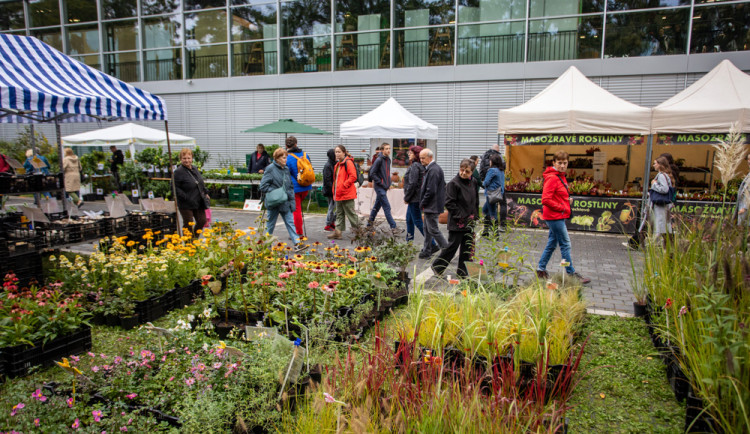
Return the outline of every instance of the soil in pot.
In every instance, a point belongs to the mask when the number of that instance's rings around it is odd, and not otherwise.
[[[215,332],[216,332],[220,339],[226,339],[231,331],[235,326],[235,324],[230,322],[226,322],[222,320],[213,320]]]

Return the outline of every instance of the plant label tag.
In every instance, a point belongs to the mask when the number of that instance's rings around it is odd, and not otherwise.
[[[132,197],[139,197],[139,191],[137,189],[134,189],[131,191]]]
[[[261,202],[260,200],[256,200],[246,199],[244,203],[243,210],[248,211],[261,211]]]
[[[101,171],[105,170],[104,169],[104,163],[98,163],[97,165],[97,169]]]
[[[153,191],[149,191],[148,194],[148,198],[150,199],[154,199],[155,197],[154,193]]]
[[[103,188],[97,188],[96,190],[96,194],[99,195],[104,195],[104,191]]]

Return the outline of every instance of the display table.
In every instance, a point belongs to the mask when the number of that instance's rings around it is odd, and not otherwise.
[[[355,202],[355,211],[362,216],[369,216],[371,210],[375,202],[376,196],[374,189],[370,188],[361,187],[357,189],[358,196]],[[401,220],[405,220],[406,216],[407,204],[404,203],[404,189],[393,188],[388,191],[387,195],[391,208],[391,212],[394,219]],[[377,217],[386,217],[381,209]]]

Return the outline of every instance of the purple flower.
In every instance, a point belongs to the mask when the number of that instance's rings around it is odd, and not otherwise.
[[[138,396],[136,393],[132,393],[125,396],[127,397],[127,398],[132,400],[133,399]]]

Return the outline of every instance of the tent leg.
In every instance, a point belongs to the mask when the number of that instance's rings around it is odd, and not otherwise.
[[[64,212],[68,212],[68,206],[66,198],[65,179],[64,175],[63,166],[63,150],[61,138],[61,133],[59,121],[57,117],[55,117],[55,124],[56,138],[58,150],[58,157],[60,170],[63,174],[61,181],[63,210]],[[32,138],[34,134],[34,132],[32,128]]]
[[[168,151],[168,170],[173,198],[175,206],[175,221],[177,234],[181,234],[180,225],[180,215],[178,207],[176,192],[175,186],[173,180],[172,156],[168,128],[168,122],[169,121],[165,120],[165,129]]]
[[[646,155],[645,162],[643,182],[643,187],[641,212],[638,219],[637,224],[637,228],[635,234],[637,234],[639,229],[641,225],[642,220],[645,216],[648,205],[648,186],[650,174],[651,166],[651,160],[653,148],[653,135],[649,135],[647,141]]]

